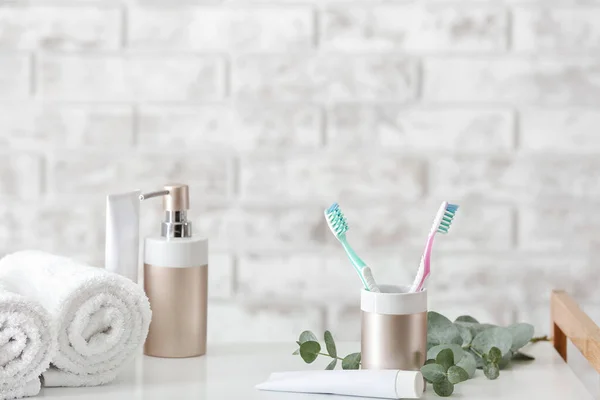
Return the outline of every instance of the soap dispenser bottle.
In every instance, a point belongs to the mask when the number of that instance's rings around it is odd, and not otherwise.
[[[206,354],[207,321],[208,239],[192,236],[192,224],[187,219],[187,212],[189,208],[189,187],[183,184],[165,185],[164,190],[140,195],[141,200],[159,196],[163,197],[164,219],[161,225],[161,237],[146,237],[144,248],[144,289],[149,299],[153,314],[147,339],[144,346],[144,354],[151,356],[172,358],[200,356]]]

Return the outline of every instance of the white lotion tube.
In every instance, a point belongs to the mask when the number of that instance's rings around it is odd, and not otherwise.
[[[141,193],[140,190],[118,194],[107,195],[106,220],[105,259],[105,269],[128,278],[137,284],[138,278],[139,248],[140,212],[140,201],[139,197]]]
[[[368,397],[392,399],[416,399],[422,396],[424,389],[423,377],[420,371],[386,370],[336,370],[332,371],[305,371],[272,373],[267,381],[256,386],[260,390],[308,393],[318,393]]]

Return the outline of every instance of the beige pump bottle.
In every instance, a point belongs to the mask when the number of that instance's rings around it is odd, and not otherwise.
[[[208,239],[192,237],[192,225],[187,219],[187,211],[189,207],[189,189],[187,185],[179,184],[165,185],[164,190],[141,195],[140,199],[162,196],[165,215],[165,219],[162,223],[160,237],[150,237],[145,239],[144,256],[144,289],[149,299],[153,314],[148,336],[144,348],[144,354],[151,356],[172,358],[200,356],[206,354],[208,273]]]

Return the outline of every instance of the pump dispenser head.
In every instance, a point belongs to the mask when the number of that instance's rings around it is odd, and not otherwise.
[[[189,186],[182,184],[169,184],[164,186],[164,190],[142,194],[138,197],[142,200],[162,196],[163,198],[163,206],[165,214],[165,218],[161,225],[161,236],[168,238],[183,238],[192,236],[192,223],[187,220],[187,211],[189,208]]]

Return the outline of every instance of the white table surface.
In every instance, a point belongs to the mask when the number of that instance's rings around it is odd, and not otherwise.
[[[209,346],[209,354],[203,357],[184,359],[164,359],[141,356],[123,372],[117,381],[105,386],[88,388],[44,388],[40,394],[41,398],[54,400],[63,399],[84,399],[88,400],[103,399],[121,400],[140,399],[192,399],[213,400],[217,399],[272,400],[311,400],[358,399],[353,397],[257,391],[253,386],[267,379],[271,372],[316,369],[324,368],[328,361],[325,357],[310,365],[305,364],[300,357],[290,355],[295,348],[294,343],[287,345],[249,345]],[[494,381],[487,380],[480,369],[474,378],[456,386],[454,394],[449,398],[486,400],[497,399],[582,400],[593,399],[566,363],[562,360],[549,343],[538,343],[526,348],[526,352],[536,357],[535,361],[513,365],[511,369],[501,371],[500,377]],[[345,354],[359,350],[360,344],[339,344],[339,354]],[[429,384],[424,399],[439,399]]]

